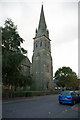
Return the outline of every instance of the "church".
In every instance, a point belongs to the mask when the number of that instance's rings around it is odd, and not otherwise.
[[[40,18],[39,22],[38,29],[36,29],[35,33],[35,37],[32,39],[34,40],[33,43],[33,49],[32,64],[32,71],[34,83],[33,89],[36,90],[48,90],[50,88],[50,84],[53,80],[53,67],[52,63],[51,48],[51,43],[50,43],[51,41],[49,37],[49,31],[48,31],[46,23],[44,14],[43,5],[42,5],[41,9]]]

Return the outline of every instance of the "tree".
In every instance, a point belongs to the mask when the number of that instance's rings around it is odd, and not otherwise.
[[[31,87],[34,83],[32,76],[33,75],[22,75],[22,73],[19,80],[20,86],[20,87],[24,87],[25,90],[26,87],[30,87],[31,89]],[[24,81],[21,80],[22,78],[23,80]]]
[[[2,27],[2,45],[6,50],[10,51],[11,49],[11,51],[20,52],[24,54],[28,52],[23,48],[21,48],[21,42],[22,44],[24,40],[22,39],[18,33],[17,28],[16,24],[15,26],[11,19],[8,18],[5,22],[4,27]]]
[[[22,44],[24,40],[22,39],[18,33],[17,28],[17,26],[15,26],[11,19],[7,19],[5,22],[4,27],[2,27],[2,32],[1,30],[2,34],[2,81],[4,85],[7,85],[12,87],[13,86],[17,86],[15,87],[19,86],[21,78],[20,79],[21,74],[20,71],[21,67],[21,63],[23,59],[25,59],[24,53],[25,54],[28,52],[23,48],[21,46],[21,42]]]
[[[2,56],[2,80],[4,85],[13,86],[17,85],[18,83],[19,85],[19,79],[20,73],[21,65],[20,65],[22,61],[25,57],[20,53],[10,52],[12,51],[7,51],[5,50],[4,54]]]
[[[68,87],[66,88],[72,87],[73,88],[78,86],[78,82],[76,73],[74,72],[73,71],[70,67],[61,67],[63,68],[59,68],[55,73],[54,77],[57,81],[58,79],[58,82],[56,84],[61,87]]]

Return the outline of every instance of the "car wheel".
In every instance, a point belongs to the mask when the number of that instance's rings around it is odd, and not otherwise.
[[[76,103],[76,101],[72,101],[74,102],[71,104],[75,105]]]
[[[59,104],[62,104],[62,102],[59,102]]]

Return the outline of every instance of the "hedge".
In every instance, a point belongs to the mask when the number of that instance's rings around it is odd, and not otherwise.
[[[53,94],[59,94],[59,91],[45,91],[35,92],[37,91],[32,92],[28,91],[30,92],[24,92],[26,91],[22,92],[10,92],[2,93],[2,97],[3,99],[6,98],[10,98],[21,97],[25,97],[38,96],[48,95]]]

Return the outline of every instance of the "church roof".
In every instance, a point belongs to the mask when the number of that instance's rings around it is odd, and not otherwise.
[[[44,14],[43,5],[42,5],[40,17],[38,28],[38,31],[36,28],[36,36],[34,37],[39,37],[45,35],[47,37],[49,37],[49,32],[48,32],[46,23]]]
[[[30,66],[31,64],[31,63],[28,57],[26,55],[21,64],[25,66]]]

